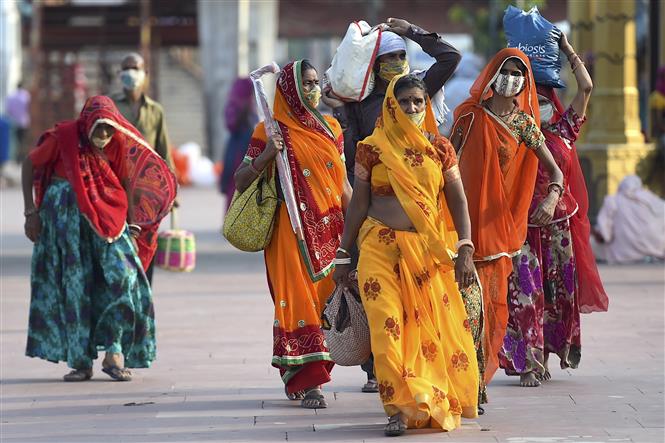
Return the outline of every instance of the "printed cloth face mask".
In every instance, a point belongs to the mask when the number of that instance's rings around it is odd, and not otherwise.
[[[390,82],[396,75],[405,74],[409,73],[410,68],[407,60],[393,60],[395,61],[380,62],[378,76],[387,82]]]
[[[305,100],[308,102],[311,107],[315,108],[318,106],[321,96],[321,90],[320,86],[316,85],[310,91],[305,93],[304,96]]]
[[[505,97],[512,97],[516,95],[521,91],[524,86],[525,80],[525,76],[515,76],[507,74],[499,74],[494,84],[494,89],[496,92],[498,94]]]

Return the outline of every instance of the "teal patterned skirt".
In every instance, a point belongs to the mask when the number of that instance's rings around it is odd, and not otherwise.
[[[40,208],[41,233],[34,245],[32,258],[31,297],[26,355],[54,362],[64,361],[73,369],[91,368],[98,351],[123,353],[126,367],[135,368],[149,367],[156,354],[154,313],[151,290],[127,229],[118,240],[109,243],[95,233],[88,222],[79,211],[75,193],[67,181],[55,180],[48,188]]]

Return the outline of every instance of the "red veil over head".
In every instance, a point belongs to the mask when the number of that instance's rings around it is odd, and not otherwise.
[[[589,205],[587,188],[575,145],[571,140],[566,144],[561,137],[544,127],[542,131],[546,139],[546,144],[550,150],[568,153],[570,158],[570,163],[568,171],[564,171],[565,180],[568,185],[568,190],[577,204],[578,210],[570,219],[570,224],[574,250],[578,284],[578,300],[580,312],[584,313],[599,312],[604,312],[608,310],[609,300],[601,281],[593,252],[590,243],[590,222],[588,218],[588,211]],[[550,100],[555,107],[555,115],[552,120],[556,121],[564,114],[565,110],[553,88],[539,85],[537,87],[538,94]]]
[[[77,120],[61,122],[41,137],[52,136],[56,139],[60,158],[63,163],[67,179],[76,194],[79,209],[96,233],[111,243],[123,234],[127,220],[142,227],[138,241],[139,249],[138,254],[144,267],[148,267],[156,251],[157,230],[161,219],[170,211],[177,192],[177,185],[175,176],[163,159],[151,148],[138,131],[120,113],[111,99],[105,96],[94,96],[87,100]],[[102,151],[92,147],[89,141],[90,135],[98,123],[106,123],[117,129],[111,140]],[[35,172],[36,202],[40,205],[49,183],[55,164],[49,164]],[[131,206],[126,197],[131,197]]]

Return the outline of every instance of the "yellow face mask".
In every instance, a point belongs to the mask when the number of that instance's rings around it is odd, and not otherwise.
[[[425,110],[419,113],[410,114],[406,114],[407,116],[417,127],[421,128],[424,122],[426,114]]]
[[[378,76],[387,82],[390,82],[395,76],[403,74],[408,74],[410,70],[409,67],[408,61],[404,60],[396,60],[394,61],[380,62],[379,67]]]
[[[321,90],[320,86],[314,86],[310,91],[305,93],[304,96],[305,100],[308,102],[311,107],[315,108],[318,106],[321,96]]]

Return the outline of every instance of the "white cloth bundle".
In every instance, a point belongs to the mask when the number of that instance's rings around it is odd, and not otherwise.
[[[330,84],[333,95],[344,101],[360,102],[370,94],[374,86],[374,80],[373,65],[379,49],[382,31],[380,27],[373,28],[364,21],[351,23],[333,58],[331,65],[326,72],[324,82]]]

